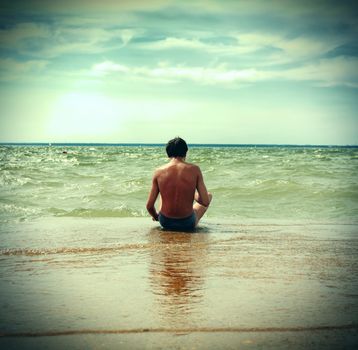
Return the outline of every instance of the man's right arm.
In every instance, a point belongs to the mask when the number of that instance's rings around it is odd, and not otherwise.
[[[159,192],[159,188],[156,173],[153,177],[152,181],[152,185],[151,189],[146,206],[147,210],[151,216],[152,216],[153,220],[158,221],[158,214],[155,208],[155,202],[158,196]]]
[[[198,192],[199,196],[196,200],[197,200],[198,203],[206,207],[208,207],[210,203],[210,201],[207,189],[205,185],[202,173],[199,167],[198,168],[197,183],[196,188]]]

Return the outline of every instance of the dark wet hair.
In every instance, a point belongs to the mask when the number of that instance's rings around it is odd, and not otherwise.
[[[186,157],[186,154],[188,150],[188,147],[185,141],[179,137],[177,137],[167,142],[166,151],[169,158],[174,157]]]

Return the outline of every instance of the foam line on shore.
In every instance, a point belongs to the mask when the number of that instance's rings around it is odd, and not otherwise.
[[[127,334],[150,333],[223,333],[227,332],[236,333],[251,333],[298,332],[326,331],[345,330],[358,330],[358,324],[348,324],[344,325],[309,326],[309,327],[300,326],[292,327],[251,327],[247,328],[243,327],[199,327],[177,328],[143,328],[121,329],[86,329],[41,331],[33,332],[35,331],[12,332],[0,332],[0,337],[37,337],[60,336],[80,335],[87,334]]]

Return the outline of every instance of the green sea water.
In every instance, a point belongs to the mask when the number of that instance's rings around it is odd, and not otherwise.
[[[234,349],[241,348],[264,349],[327,349],[356,349],[358,322],[358,243],[357,239],[358,187],[358,149],[338,147],[219,147],[190,147],[187,160],[200,165],[208,188],[214,196],[211,206],[194,234],[164,231],[146,213],[145,207],[154,168],[168,161],[163,146],[7,146],[0,148],[0,349],[146,349]]]
[[[186,161],[197,164],[201,167],[208,190],[212,192],[214,197],[212,204],[206,215],[210,218],[229,218],[236,221],[252,219],[257,220],[302,220],[328,222],[357,222],[358,214],[358,148],[332,147],[289,147],[285,146],[263,147],[248,146],[242,147],[190,147]],[[46,217],[147,217],[145,205],[150,187],[152,174],[155,168],[168,161],[164,147],[152,146],[66,146],[2,145],[0,149],[0,222],[23,221]]]

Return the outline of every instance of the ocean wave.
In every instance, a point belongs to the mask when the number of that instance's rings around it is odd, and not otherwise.
[[[145,216],[144,210],[138,210],[122,207],[118,208],[112,208],[114,209],[106,208],[79,208],[68,210],[53,208],[50,209],[49,212],[54,214],[54,216],[63,217],[82,217],[89,218],[94,217],[92,218],[107,217],[141,217]]]
[[[32,180],[31,178],[24,176],[19,176],[7,170],[3,170],[0,177],[0,186],[22,186],[31,182]]]
[[[42,209],[32,206],[23,206],[14,204],[0,203],[0,215],[3,216],[11,215],[14,216],[14,215],[22,217],[34,216],[38,215],[42,213]]]
[[[97,147],[89,146],[39,147],[25,146],[0,148],[0,199],[4,204],[0,208],[1,220],[24,219],[42,216],[97,217],[134,217],[147,215],[144,209],[153,172],[156,167],[166,162],[165,150],[157,147]],[[279,217],[300,218],[316,216],[321,218],[354,217],[358,209],[357,149],[329,148],[305,148],[275,147],[269,148],[241,147],[231,148],[209,147],[204,148],[192,147],[188,156],[188,161],[200,165],[207,187],[214,194],[214,200],[208,212],[208,216]]]

